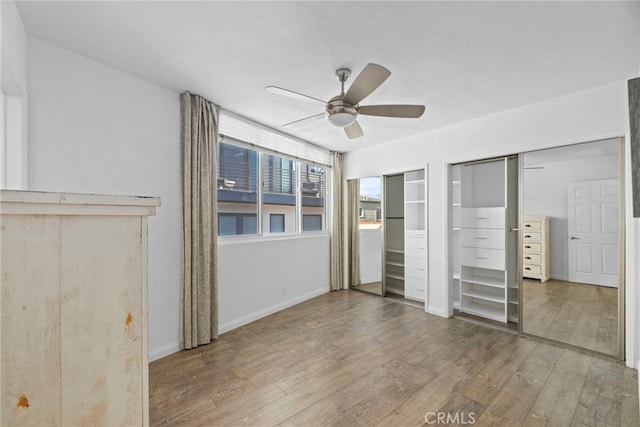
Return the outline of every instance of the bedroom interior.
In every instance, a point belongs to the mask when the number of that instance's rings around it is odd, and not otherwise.
[[[635,425],[640,420],[637,372],[640,355],[640,80],[640,3],[632,2],[344,2],[210,2],[53,2],[2,0],[1,204],[2,226],[0,328],[0,424],[92,424],[394,425],[427,422],[432,416],[469,417],[482,424]],[[380,31],[390,20],[403,23],[394,31]]]

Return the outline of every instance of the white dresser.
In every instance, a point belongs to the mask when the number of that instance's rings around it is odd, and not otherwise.
[[[523,216],[522,237],[523,277],[530,278],[539,279],[543,282],[549,281],[550,277],[550,218],[546,216]]]
[[[76,425],[135,426],[148,425],[147,270],[147,216],[154,215],[159,198],[14,191],[2,190],[0,196],[2,249],[0,259],[2,284],[1,297],[1,425],[29,425],[72,426]]]

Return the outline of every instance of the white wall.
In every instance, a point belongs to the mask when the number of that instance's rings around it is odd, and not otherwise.
[[[160,196],[162,204],[155,217],[149,219],[149,347],[152,358],[178,350],[180,331],[180,287],[181,227],[179,123],[179,94],[35,38],[30,37],[28,45],[28,81],[30,92],[29,115],[29,188],[35,190]]]
[[[430,249],[427,311],[444,316],[452,315],[447,274],[447,211],[446,180],[447,164],[576,143],[628,135],[629,129],[628,116],[627,81],[622,81],[537,103],[391,143],[378,145],[348,153],[344,164],[346,179],[350,179],[422,168],[429,164],[428,215],[428,237]],[[637,280],[626,284],[627,364],[633,364],[638,354],[635,325],[637,321],[638,313],[636,302]],[[627,230],[626,277],[637,277],[640,244],[637,241],[637,222],[631,222],[631,209],[627,203]],[[627,200],[630,196],[631,176],[627,167],[626,182]],[[430,119],[427,113],[424,120]]]
[[[28,105],[27,66],[26,62],[27,52],[27,35],[15,2],[10,0],[0,2],[2,41],[1,50],[2,61],[0,71],[2,98],[0,102],[0,115],[2,131],[0,137],[0,188],[13,189],[27,189],[27,111]]]
[[[30,89],[29,128],[29,178],[31,190],[146,195],[161,196],[162,205],[149,221],[149,337],[150,359],[154,360],[179,350],[181,322],[180,301],[181,224],[179,94],[30,36],[28,44],[28,81]],[[323,232],[286,240],[277,236],[267,240],[238,239],[221,245],[219,253],[219,284],[220,332],[224,332],[301,301],[329,291],[329,236]],[[283,296],[282,284],[288,288]]]
[[[541,215],[550,217],[550,231],[551,275],[554,279],[568,280],[568,204],[567,191],[569,182],[609,179],[616,179],[618,175],[618,156],[605,156],[594,158],[584,158],[552,162],[536,163],[536,165],[545,169],[525,169],[523,186],[524,196],[523,205],[524,215]],[[527,158],[525,153],[525,164]]]
[[[223,333],[313,297],[329,292],[329,235],[324,233],[311,233],[293,238],[270,237],[266,238],[233,238],[219,239],[218,253],[219,331]]]

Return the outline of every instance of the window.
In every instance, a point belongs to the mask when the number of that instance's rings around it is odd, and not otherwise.
[[[269,229],[270,233],[285,232],[285,214],[270,214],[269,225]]]
[[[220,118],[217,169],[217,182],[219,222],[219,236],[252,234],[263,235],[274,233],[297,233],[326,230],[326,181],[331,160],[330,153],[312,145],[221,111]]]
[[[302,201],[303,231],[313,231],[324,230],[325,200],[325,169],[315,165],[300,163],[301,172],[300,176]]]
[[[365,218],[365,213],[363,207],[359,207],[358,210],[359,208],[359,218]]]
[[[382,185],[382,181],[381,177],[360,178],[359,211],[359,225],[360,229],[380,229],[382,222],[381,191]]]
[[[376,207],[375,212],[375,220],[378,221],[382,221],[382,211],[381,207]]]
[[[319,231],[323,230],[323,226],[322,215],[312,214],[304,214],[303,217],[303,231]]]
[[[223,236],[230,235],[257,234],[257,225],[256,214],[226,213],[218,213],[218,235]]]
[[[270,222],[263,224],[263,230],[268,230],[274,233],[271,224],[273,214],[283,216],[283,229],[274,232],[296,232],[296,204],[297,163],[292,160],[265,153],[262,156],[262,205],[264,221]],[[291,230],[285,230],[284,228],[285,216],[286,222],[292,225]]]
[[[258,234],[257,215],[258,211],[257,198],[258,153],[253,150],[224,143],[218,143],[217,172],[217,183],[219,222],[218,235]]]

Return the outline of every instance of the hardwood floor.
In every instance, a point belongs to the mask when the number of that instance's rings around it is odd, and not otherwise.
[[[618,289],[614,288],[553,280],[543,283],[538,280],[523,279],[524,301],[523,328],[525,332],[608,354],[617,355],[618,349]]]
[[[423,310],[357,291],[340,291],[326,294],[227,333],[212,344],[172,355],[150,364],[150,417],[152,425],[223,426],[227,425],[284,426],[397,426],[424,425],[426,414],[432,425],[461,424],[518,426],[639,426],[637,372],[615,361],[574,351],[459,319],[446,319],[427,314]],[[445,423],[437,423],[439,415]]]

